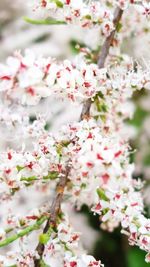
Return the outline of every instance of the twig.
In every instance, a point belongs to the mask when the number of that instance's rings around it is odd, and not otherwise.
[[[102,47],[99,58],[98,59],[98,66],[99,68],[103,68],[105,63],[105,61],[108,55],[110,47],[114,38],[114,37],[117,27],[118,24],[121,19],[123,12],[119,7],[117,7],[114,14],[114,18],[113,23],[114,21],[114,28],[115,28],[111,33],[106,39]],[[87,99],[83,105],[82,112],[81,111],[80,121],[89,117],[90,115],[90,110],[92,102],[91,98],[90,100],[89,98],[88,101]]]
[[[27,235],[32,232],[39,229],[42,224],[48,219],[48,216],[42,216],[41,218],[36,221],[33,225],[28,226],[16,234],[13,235],[1,241],[0,242],[0,247],[2,247],[6,246],[20,238],[26,235]]]

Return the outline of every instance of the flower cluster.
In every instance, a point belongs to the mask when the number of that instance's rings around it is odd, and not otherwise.
[[[75,63],[72,63],[68,60],[58,64],[54,59],[49,58],[37,57],[30,51],[27,50],[24,57],[20,53],[16,53],[13,57],[8,57],[6,65],[2,64],[0,66],[0,89],[3,94],[3,98],[15,101],[19,101],[22,104],[34,105],[38,103],[41,98],[47,97],[53,95],[57,95],[58,98],[67,98],[73,101],[81,101],[86,99],[95,97],[99,92],[104,97],[109,98],[109,101],[113,102],[117,94],[126,94],[130,97],[134,89],[139,89],[144,88],[149,89],[150,87],[149,68],[143,69],[138,65],[136,72],[130,59],[121,59],[124,61],[119,64],[106,68],[99,69],[96,64],[87,64],[83,56],[76,57]],[[109,97],[111,93],[113,100]],[[120,103],[122,103],[121,96],[120,97]]]
[[[3,267],[8,266],[12,266],[21,267],[19,266],[30,267],[28,266],[34,267],[34,263],[33,259],[36,255],[36,253],[31,253],[31,251],[27,251],[24,253],[23,253],[19,251],[15,251],[7,253],[7,255],[3,256],[4,255],[0,255],[0,265]]]
[[[150,220],[144,216],[144,206],[141,192],[142,186],[141,182],[132,178],[134,167],[130,162],[130,147],[127,141],[128,137],[124,131],[124,119],[131,117],[134,110],[133,106],[128,100],[135,90],[150,89],[150,68],[142,68],[127,56],[113,52],[119,45],[120,40],[129,35],[134,28],[134,24],[127,35],[123,31],[119,41],[117,33],[108,45],[109,35],[114,30],[119,33],[121,25],[114,20],[114,10],[116,6],[124,10],[132,3],[141,18],[141,13],[149,16],[150,10],[149,1],[118,0],[106,1],[60,0],[37,0],[33,10],[41,9],[47,18],[51,16],[60,23],[79,25],[83,28],[100,28],[102,35],[106,37],[106,47],[113,45],[107,55],[107,68],[101,68],[86,58],[87,49],[82,49],[83,53],[73,62],[66,60],[59,62],[51,58],[37,57],[28,49],[23,57],[18,51],[13,56],[8,58],[6,64],[0,64],[0,91],[2,99],[7,106],[20,105],[36,105],[41,99],[54,95],[62,99],[68,99],[72,102],[91,100],[90,113],[85,114],[80,122],[67,124],[54,134],[46,132],[44,128],[45,121],[40,117],[29,126],[29,121],[22,111],[21,116],[8,110],[2,110],[0,120],[3,124],[9,117],[9,125],[14,124],[23,125],[24,136],[31,137],[33,146],[28,150],[24,147],[15,151],[9,148],[5,151],[0,153],[0,201],[10,201],[16,192],[34,185],[42,188],[43,184],[52,190],[54,185],[56,194],[51,207],[44,205],[24,215],[15,215],[10,212],[3,218],[0,230],[0,248],[8,245],[14,241],[19,240],[19,249],[0,256],[0,266],[35,267],[35,261],[40,262],[41,266],[66,267],[102,267],[101,262],[96,260],[91,256],[85,254],[79,242],[80,233],[74,231],[62,206],[61,200],[66,199],[72,204],[79,208],[86,203],[92,211],[100,216],[101,227],[110,231],[121,225],[121,232],[128,235],[130,245],[136,245],[147,252],[146,262],[150,262]],[[31,250],[27,239],[30,233],[40,229],[44,231],[41,235],[37,234],[39,244],[44,248],[41,256],[37,248],[31,241]],[[92,60],[98,61],[96,51]],[[66,184],[61,184],[64,178]]]
[[[94,121],[90,120],[91,121],[83,121],[77,124],[71,125],[68,131],[72,137],[76,135],[76,141],[73,147],[74,156],[70,151],[72,162],[72,168],[69,176],[70,182],[66,189],[66,193],[69,194],[72,201],[77,203],[79,205],[86,203],[90,206],[94,205],[95,207],[91,209],[96,213],[100,214],[102,223],[102,227],[111,231],[121,223],[123,233],[129,235],[129,241],[131,245],[137,245],[148,253],[150,253],[150,239],[149,235],[150,227],[150,220],[143,216],[143,200],[140,192],[142,185],[139,181],[133,180],[132,175],[134,169],[133,165],[129,163],[129,149],[128,144],[125,143],[124,140],[112,133],[103,132],[102,128],[97,126]],[[149,254],[148,254],[146,260],[149,261]],[[68,146],[68,149],[72,148]]]
[[[44,13],[45,18],[51,16],[55,18],[63,21],[68,24],[72,24],[79,25],[84,28],[88,28],[99,27],[103,35],[108,36],[114,28],[113,19],[113,15],[114,7],[118,6],[122,9],[126,9],[130,4],[140,5],[140,13],[144,14],[149,15],[150,11],[150,6],[148,2],[144,0],[142,1],[126,0],[100,1],[90,1],[87,3],[82,0],[75,1],[77,0],[59,0],[61,1],[54,0],[48,1],[50,0],[38,0],[33,5],[34,11],[39,10]]]
[[[105,174],[111,178],[107,179],[106,183],[100,187],[99,196],[100,199],[95,206],[94,211],[99,214],[102,222],[102,228],[110,230],[110,231],[121,223],[122,229],[122,233],[129,235],[129,243],[132,245],[136,245],[147,252],[146,260],[149,261],[150,243],[150,238],[149,234],[150,228],[150,219],[145,218],[143,214],[143,203],[142,196],[139,190],[141,186],[138,182],[132,179],[132,174],[133,168],[129,164],[124,170],[121,176],[114,177],[112,174],[110,177],[109,172]]]
[[[93,211],[101,215],[102,222],[102,227],[111,230],[116,227],[121,223],[122,227],[129,236],[129,240],[132,245],[135,244],[149,253],[149,247],[150,243],[149,236],[149,219],[146,219],[143,214],[143,201],[139,189],[141,189],[141,184],[132,179],[132,175],[134,168],[133,164],[129,164],[129,147],[124,141],[113,133],[108,132],[103,128],[100,127],[92,120],[87,121],[83,121],[79,123],[75,123],[62,130],[61,136],[62,140],[69,139],[74,141],[67,145],[67,153],[70,157],[72,166],[67,187],[65,193],[69,196],[71,201],[79,206],[85,203],[90,206],[94,205]]]
[[[44,183],[50,180],[54,180],[54,179],[58,178],[59,174],[62,172],[66,162],[65,155],[62,158],[61,155],[63,146],[60,141],[58,143],[52,135],[47,135],[41,137],[38,144],[35,144],[35,148],[32,152],[28,151],[17,152],[12,150],[5,152],[1,153],[0,157],[1,171],[0,169],[1,185],[1,193],[9,193],[9,189],[13,193],[17,191],[23,187],[23,185],[27,186],[31,185],[36,182],[39,183]]]
[[[146,233],[141,233],[139,229],[147,229],[144,231],[149,231],[149,221],[142,215],[143,211],[143,205],[141,194],[137,191],[132,178],[133,167],[129,163],[129,148],[120,132],[122,128],[123,119],[129,117],[130,111],[126,111],[127,99],[131,97],[134,90],[144,88],[149,89],[150,83],[148,69],[144,70],[139,65],[134,71],[132,62],[127,58],[121,63],[116,63],[105,69],[99,70],[96,64],[92,64],[88,65],[82,61],[80,67],[77,63],[76,67],[66,60],[63,64],[57,64],[53,60],[40,58],[36,59],[33,54],[27,53],[23,58],[19,53],[13,58],[9,58],[8,62],[8,66],[1,65],[2,74],[1,77],[1,87],[4,92],[5,97],[21,99],[22,104],[29,92],[29,104],[37,103],[41,97],[45,97],[51,94],[51,90],[59,95],[63,94],[73,100],[79,97],[85,99],[93,97],[93,105],[97,110],[96,118],[97,123],[93,120],[86,120],[79,123],[75,123],[63,128],[58,134],[53,135],[42,131],[43,123],[39,126],[36,120],[32,127],[27,127],[27,131],[31,136],[35,136],[34,128],[39,129],[38,142],[34,144],[33,151],[24,152],[26,151],[17,152],[10,150],[0,154],[1,170],[1,193],[7,194],[9,189],[13,193],[23,187],[23,185],[31,185],[35,183],[44,183],[59,178],[63,172],[69,159],[71,170],[69,174],[65,193],[69,198],[72,203],[76,203],[80,207],[83,203],[88,203],[90,207],[94,206],[93,210],[101,215],[103,223],[101,227],[107,227],[110,231],[121,223],[122,227],[129,234],[133,244],[136,244],[149,253],[149,237]]]
[[[45,247],[44,253],[43,255],[43,259],[45,263],[51,266],[60,267],[58,266],[65,267],[73,267],[71,266],[80,267],[98,267],[102,266],[100,262],[101,261],[96,261],[93,256],[86,255],[81,246],[79,243],[80,233],[76,232],[73,231],[73,229],[69,223],[67,216],[66,216],[60,221],[62,222],[58,225],[57,230],[52,233],[50,238]]]
[[[34,224],[38,226],[38,221],[39,222],[41,221],[40,225],[45,222],[49,214],[48,211],[48,205],[46,204],[42,206],[29,211],[29,213],[23,216],[24,215],[15,215],[12,213],[14,212],[9,210],[9,214],[4,215],[1,223],[4,227],[0,228],[0,242],[4,242],[3,241],[7,239],[8,235],[9,234],[13,235],[15,233],[19,233],[26,228],[27,228],[33,225]],[[37,228],[38,230],[38,227]],[[0,244],[1,246],[1,243]]]
[[[67,60],[59,64],[52,59],[48,58],[36,58],[34,54],[30,51],[26,51],[26,53],[24,57],[17,53],[12,57],[8,58],[6,65],[0,64],[0,90],[5,93],[6,98],[18,99],[23,104],[33,105],[38,103],[41,98],[51,96],[49,95],[56,94],[62,98],[66,97],[72,100],[78,99],[82,100],[86,98],[90,98],[94,96],[99,89],[103,88],[104,80],[106,80],[106,69],[99,70],[96,64],[92,64],[88,65],[82,61],[79,63],[78,61],[76,65]]]
[[[108,66],[107,71],[108,78],[107,79],[104,86],[105,90],[98,92],[94,99],[91,110],[91,114],[103,127],[106,132],[115,132],[124,139],[128,141],[129,135],[132,134],[132,129],[127,129],[127,125],[124,122],[125,119],[131,119],[134,113],[135,108],[133,103],[131,102],[131,98],[133,94],[136,90],[140,90],[144,88],[150,91],[150,81],[149,77],[150,77],[149,67],[143,68],[142,69],[138,63],[135,71],[134,67],[134,63],[128,56],[122,55],[122,62],[113,62],[112,60],[110,66]]]
[[[94,257],[85,254],[79,242],[80,237],[80,233],[74,231],[68,220],[68,215],[67,217],[66,213],[61,215],[61,219],[57,226],[54,230],[51,225],[47,234],[41,234],[39,237],[40,242],[45,245],[43,256],[41,260],[42,263],[48,266],[59,267],[102,267],[101,262],[94,259]],[[24,252],[19,253],[19,251],[13,252],[13,254],[9,253],[4,256],[0,255],[0,262],[2,267],[8,265],[6,266],[14,265],[18,267],[22,266],[34,266],[34,260],[40,258],[36,252],[32,251],[25,250]],[[30,216],[33,217],[37,219],[37,216]]]
[[[1,193],[6,194],[20,190],[22,187],[37,184],[46,183],[52,180],[57,180],[64,170],[69,159],[72,167],[70,175],[70,180],[72,184],[68,186],[73,189],[72,196],[78,199],[79,203],[83,203],[86,202],[88,197],[91,196],[91,204],[96,202],[92,200],[95,198],[97,185],[99,185],[99,178],[105,176],[106,169],[110,168],[111,173],[115,174],[115,170],[111,168],[118,167],[116,171],[117,176],[120,169],[121,170],[119,166],[125,161],[128,154],[128,146],[120,137],[113,134],[112,130],[114,130],[116,121],[114,123],[110,128],[106,127],[104,122],[100,121],[100,125],[96,124],[94,120],[90,120],[72,124],[62,128],[58,133],[54,135],[43,132],[41,136],[39,133],[36,143],[33,143],[33,151],[19,151],[9,150],[0,154],[0,160],[1,168],[0,172],[1,182]],[[30,135],[35,138],[34,131],[37,127],[34,130],[34,125],[28,129]],[[34,122],[38,125],[38,120]],[[113,167],[109,164],[113,162]],[[120,147],[122,147],[121,153],[120,151]]]
[[[99,2],[97,1],[91,1],[87,4],[82,0],[74,1],[76,0],[65,0],[55,1],[41,0],[34,6],[34,10],[39,9],[40,9],[45,12],[45,16],[52,16],[58,19],[62,19],[63,20],[68,24],[72,24],[79,25],[84,28],[87,28],[100,27],[103,35],[108,36],[114,28],[113,21],[113,15],[111,10],[105,5],[104,1]]]
[[[85,120],[79,123],[74,123],[67,127],[64,127],[64,134],[68,131],[68,139],[74,140],[74,142],[69,144],[67,148],[69,154],[71,158],[71,162],[72,166],[70,174],[68,178],[70,179],[66,193],[69,194],[72,201],[77,203],[79,207],[83,204],[87,202],[90,207],[98,201],[97,188],[106,183],[112,175],[117,179],[118,175],[123,176],[124,170],[127,166],[128,162],[127,158],[128,154],[128,145],[112,133],[109,132],[100,126],[97,125],[94,120],[90,119],[88,122]]]
[[[125,8],[129,7],[130,4],[138,5],[142,7],[141,9],[143,10],[143,14],[148,14],[149,16],[149,12],[150,6],[149,1],[145,0],[140,1],[142,0],[120,0],[116,1],[118,0],[114,0],[112,1],[107,1],[109,2],[117,5],[122,9],[127,9]]]

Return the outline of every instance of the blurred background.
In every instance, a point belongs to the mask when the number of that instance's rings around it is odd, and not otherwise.
[[[0,0],[0,58],[1,62],[5,61],[6,57],[12,54],[16,50],[23,50],[27,48],[33,49],[36,54],[41,54],[45,56],[51,56],[59,59],[72,58],[78,52],[76,48],[76,44],[84,44],[88,46],[92,49],[96,49],[100,44],[98,30],[82,30],[77,27],[63,26],[41,26],[29,25],[23,20],[23,16],[32,16],[30,4],[20,0]],[[128,242],[126,237],[120,234],[120,228],[112,233],[108,233],[100,229],[98,216],[93,216],[85,205],[80,212],[72,211],[72,219],[76,229],[83,232],[82,239],[85,248],[97,258],[102,260],[106,267],[145,267],[150,265],[144,262],[144,258],[145,254],[136,247],[129,247]],[[135,94],[133,98],[135,106],[135,113],[133,119],[127,122],[134,130],[133,138],[130,141],[131,146],[137,152],[132,154],[131,161],[136,162],[136,170],[134,174],[135,179],[139,177],[145,181],[144,194],[145,204],[146,202],[145,214],[150,217],[150,93],[144,90]],[[70,107],[69,103],[60,102],[53,99],[45,100],[37,106],[24,111],[30,115],[31,122],[38,117],[39,112],[47,122],[47,129],[55,131],[64,123],[68,121],[73,121],[78,119],[80,113],[81,107],[76,105]],[[146,35],[132,35],[132,39],[127,37],[124,43],[123,51],[129,54],[144,64],[149,61],[150,55],[149,51],[150,45],[150,29],[147,29]],[[4,125],[0,119],[0,129],[1,147],[10,146],[20,146],[16,140],[21,134],[18,130],[18,128],[11,125]],[[26,195],[22,195],[16,200],[15,205],[23,205],[28,209],[30,205]],[[38,201],[34,195],[34,202]],[[14,106],[13,111],[17,112]]]

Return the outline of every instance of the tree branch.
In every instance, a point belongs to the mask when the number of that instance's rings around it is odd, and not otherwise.
[[[66,170],[63,174],[57,186],[56,191],[57,193],[55,198],[54,199],[50,209],[50,217],[47,222],[43,232],[44,234],[48,232],[49,228],[55,226],[57,222],[57,218],[60,212],[61,208],[61,204],[63,197],[64,190],[67,183],[68,176],[70,171],[70,167],[68,166],[67,166]],[[114,25],[115,29],[111,32],[110,36],[107,37],[104,43],[98,60],[98,64],[99,68],[103,68],[106,58],[109,52],[110,47],[115,34],[117,25],[121,18],[123,11],[119,8],[117,8],[115,12],[114,19]],[[80,121],[88,117],[89,117],[90,109],[92,103],[91,99],[89,99],[84,103],[80,118]],[[40,265],[41,260],[44,250],[45,246],[39,242],[39,243],[36,249],[40,257],[40,259],[35,259],[34,264],[35,267],[40,267],[41,263]]]
[[[109,53],[109,50],[111,45],[114,38],[114,37],[117,27],[118,24],[121,19],[123,12],[119,7],[117,7],[114,14],[114,21],[113,19],[114,24],[114,28],[115,28],[111,33],[106,39],[102,47],[98,60],[98,66],[99,68],[103,68],[105,63],[105,61]],[[89,117],[90,115],[90,110],[92,102],[91,98],[90,100],[89,98],[88,101],[87,99],[83,105],[82,112],[81,111],[80,121]]]
[[[68,176],[70,171],[70,168],[69,163],[65,171],[60,178],[58,185],[57,183],[56,191],[56,195],[50,208],[50,216],[47,221],[47,222],[43,231],[43,234],[47,233],[50,227],[55,227],[57,223],[57,218],[60,212],[61,208],[61,202],[62,204],[64,190],[67,183]],[[34,265],[35,267],[39,267],[41,266],[40,264],[41,258],[43,254],[45,246],[41,243],[39,241],[39,243],[36,249],[40,257],[40,259],[35,259],[34,261]]]

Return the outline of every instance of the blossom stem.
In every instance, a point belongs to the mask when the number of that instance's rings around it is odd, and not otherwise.
[[[53,180],[57,179],[59,174],[57,173],[59,172],[49,172],[47,176],[43,176],[43,179],[41,179],[35,176],[27,177],[23,177],[20,179],[21,181],[31,183],[35,181],[44,181],[42,182],[49,180]]]
[[[26,235],[27,235],[33,231],[38,230],[43,223],[48,219],[48,216],[45,215],[43,216],[34,223],[34,224],[27,227],[18,233],[11,236],[1,241],[0,242],[0,247],[2,247],[6,246],[20,238]]]
[[[111,33],[106,39],[101,49],[100,54],[98,60],[98,66],[99,68],[103,68],[107,57],[109,52],[110,47],[114,38],[115,33],[117,29],[117,26],[119,22],[121,19],[123,12],[119,7],[117,7],[114,14],[114,19],[113,21],[114,25],[114,29]],[[92,99],[87,99],[83,105],[82,112],[81,111],[80,121],[89,117],[90,115],[90,110],[92,103]]]

